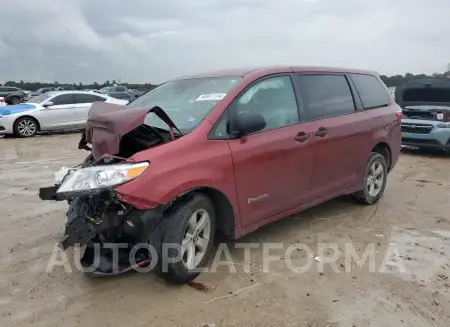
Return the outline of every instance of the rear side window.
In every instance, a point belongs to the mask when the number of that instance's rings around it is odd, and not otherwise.
[[[310,120],[314,120],[324,118],[347,114],[355,112],[355,107],[353,97],[347,79],[344,75],[327,75],[325,74],[309,75],[302,74],[297,76],[296,80],[300,91],[300,96],[304,102],[309,112],[309,116]]]
[[[75,94],[75,97],[76,103],[92,103],[97,101],[101,101],[104,102],[105,100],[105,98],[99,96],[87,94]]]
[[[371,75],[355,74],[351,74],[351,78],[356,87],[358,93],[361,99],[364,109],[370,109],[384,106],[389,105],[390,101],[389,95],[385,88],[381,83],[376,77]]]

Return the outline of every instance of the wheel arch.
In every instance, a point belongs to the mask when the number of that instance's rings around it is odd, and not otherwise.
[[[38,131],[41,131],[41,126],[39,120],[37,118],[30,115],[23,115],[18,117],[14,120],[13,124],[13,128],[14,127],[17,121],[22,118],[30,118],[34,120],[37,124]]]
[[[371,152],[375,152],[380,154],[385,158],[388,168],[388,172],[390,172],[392,167],[392,155],[391,150],[389,146],[386,142],[379,142],[372,150]]]
[[[224,236],[229,239],[234,239],[235,235],[235,220],[234,209],[229,199],[224,193],[217,189],[213,187],[201,186],[203,187],[196,187],[188,190],[178,195],[174,200],[172,206],[181,201],[193,193],[202,194],[208,197],[212,202],[214,206],[216,215],[216,222],[217,232],[219,232]]]

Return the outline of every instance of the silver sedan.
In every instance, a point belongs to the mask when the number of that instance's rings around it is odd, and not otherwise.
[[[0,134],[13,134],[19,137],[33,137],[37,132],[44,131],[49,131],[75,129],[80,129],[85,127],[89,110],[93,102],[99,101],[122,105],[126,105],[128,101],[113,98],[107,95],[89,92],[79,91],[59,91],[45,93],[31,99],[25,103],[0,107]]]

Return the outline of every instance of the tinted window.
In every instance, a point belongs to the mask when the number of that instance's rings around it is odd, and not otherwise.
[[[126,90],[126,88],[124,87],[118,86],[120,87],[116,87],[115,90],[117,92],[125,92]]]
[[[233,109],[236,110],[238,115],[245,112],[253,112],[262,114],[266,121],[266,126],[265,130],[270,130],[298,123],[299,119],[298,109],[292,84],[289,76],[284,76],[280,77],[275,77],[266,79],[252,86],[242,95],[238,99],[233,105]]]
[[[352,94],[346,77],[342,75],[297,75],[297,80],[300,92],[300,95],[308,109],[309,110],[310,120],[312,120],[341,115],[351,113],[355,111],[355,108]]]
[[[385,88],[375,76],[358,74],[351,74],[351,78],[355,85],[362,102],[364,108],[367,109],[374,108],[386,105],[390,103],[390,98],[388,93]]]
[[[88,94],[75,94],[75,102],[78,103],[92,103],[97,101],[101,101],[104,102],[105,100],[105,98],[100,97],[100,96]]]
[[[53,105],[58,105],[73,104],[75,103],[73,94],[64,94],[57,96],[50,100],[52,103],[53,101]]]

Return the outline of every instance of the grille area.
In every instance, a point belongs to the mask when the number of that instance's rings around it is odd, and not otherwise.
[[[401,126],[401,131],[405,133],[424,134],[429,134],[433,128],[433,125],[421,124],[408,124],[402,123]]]

